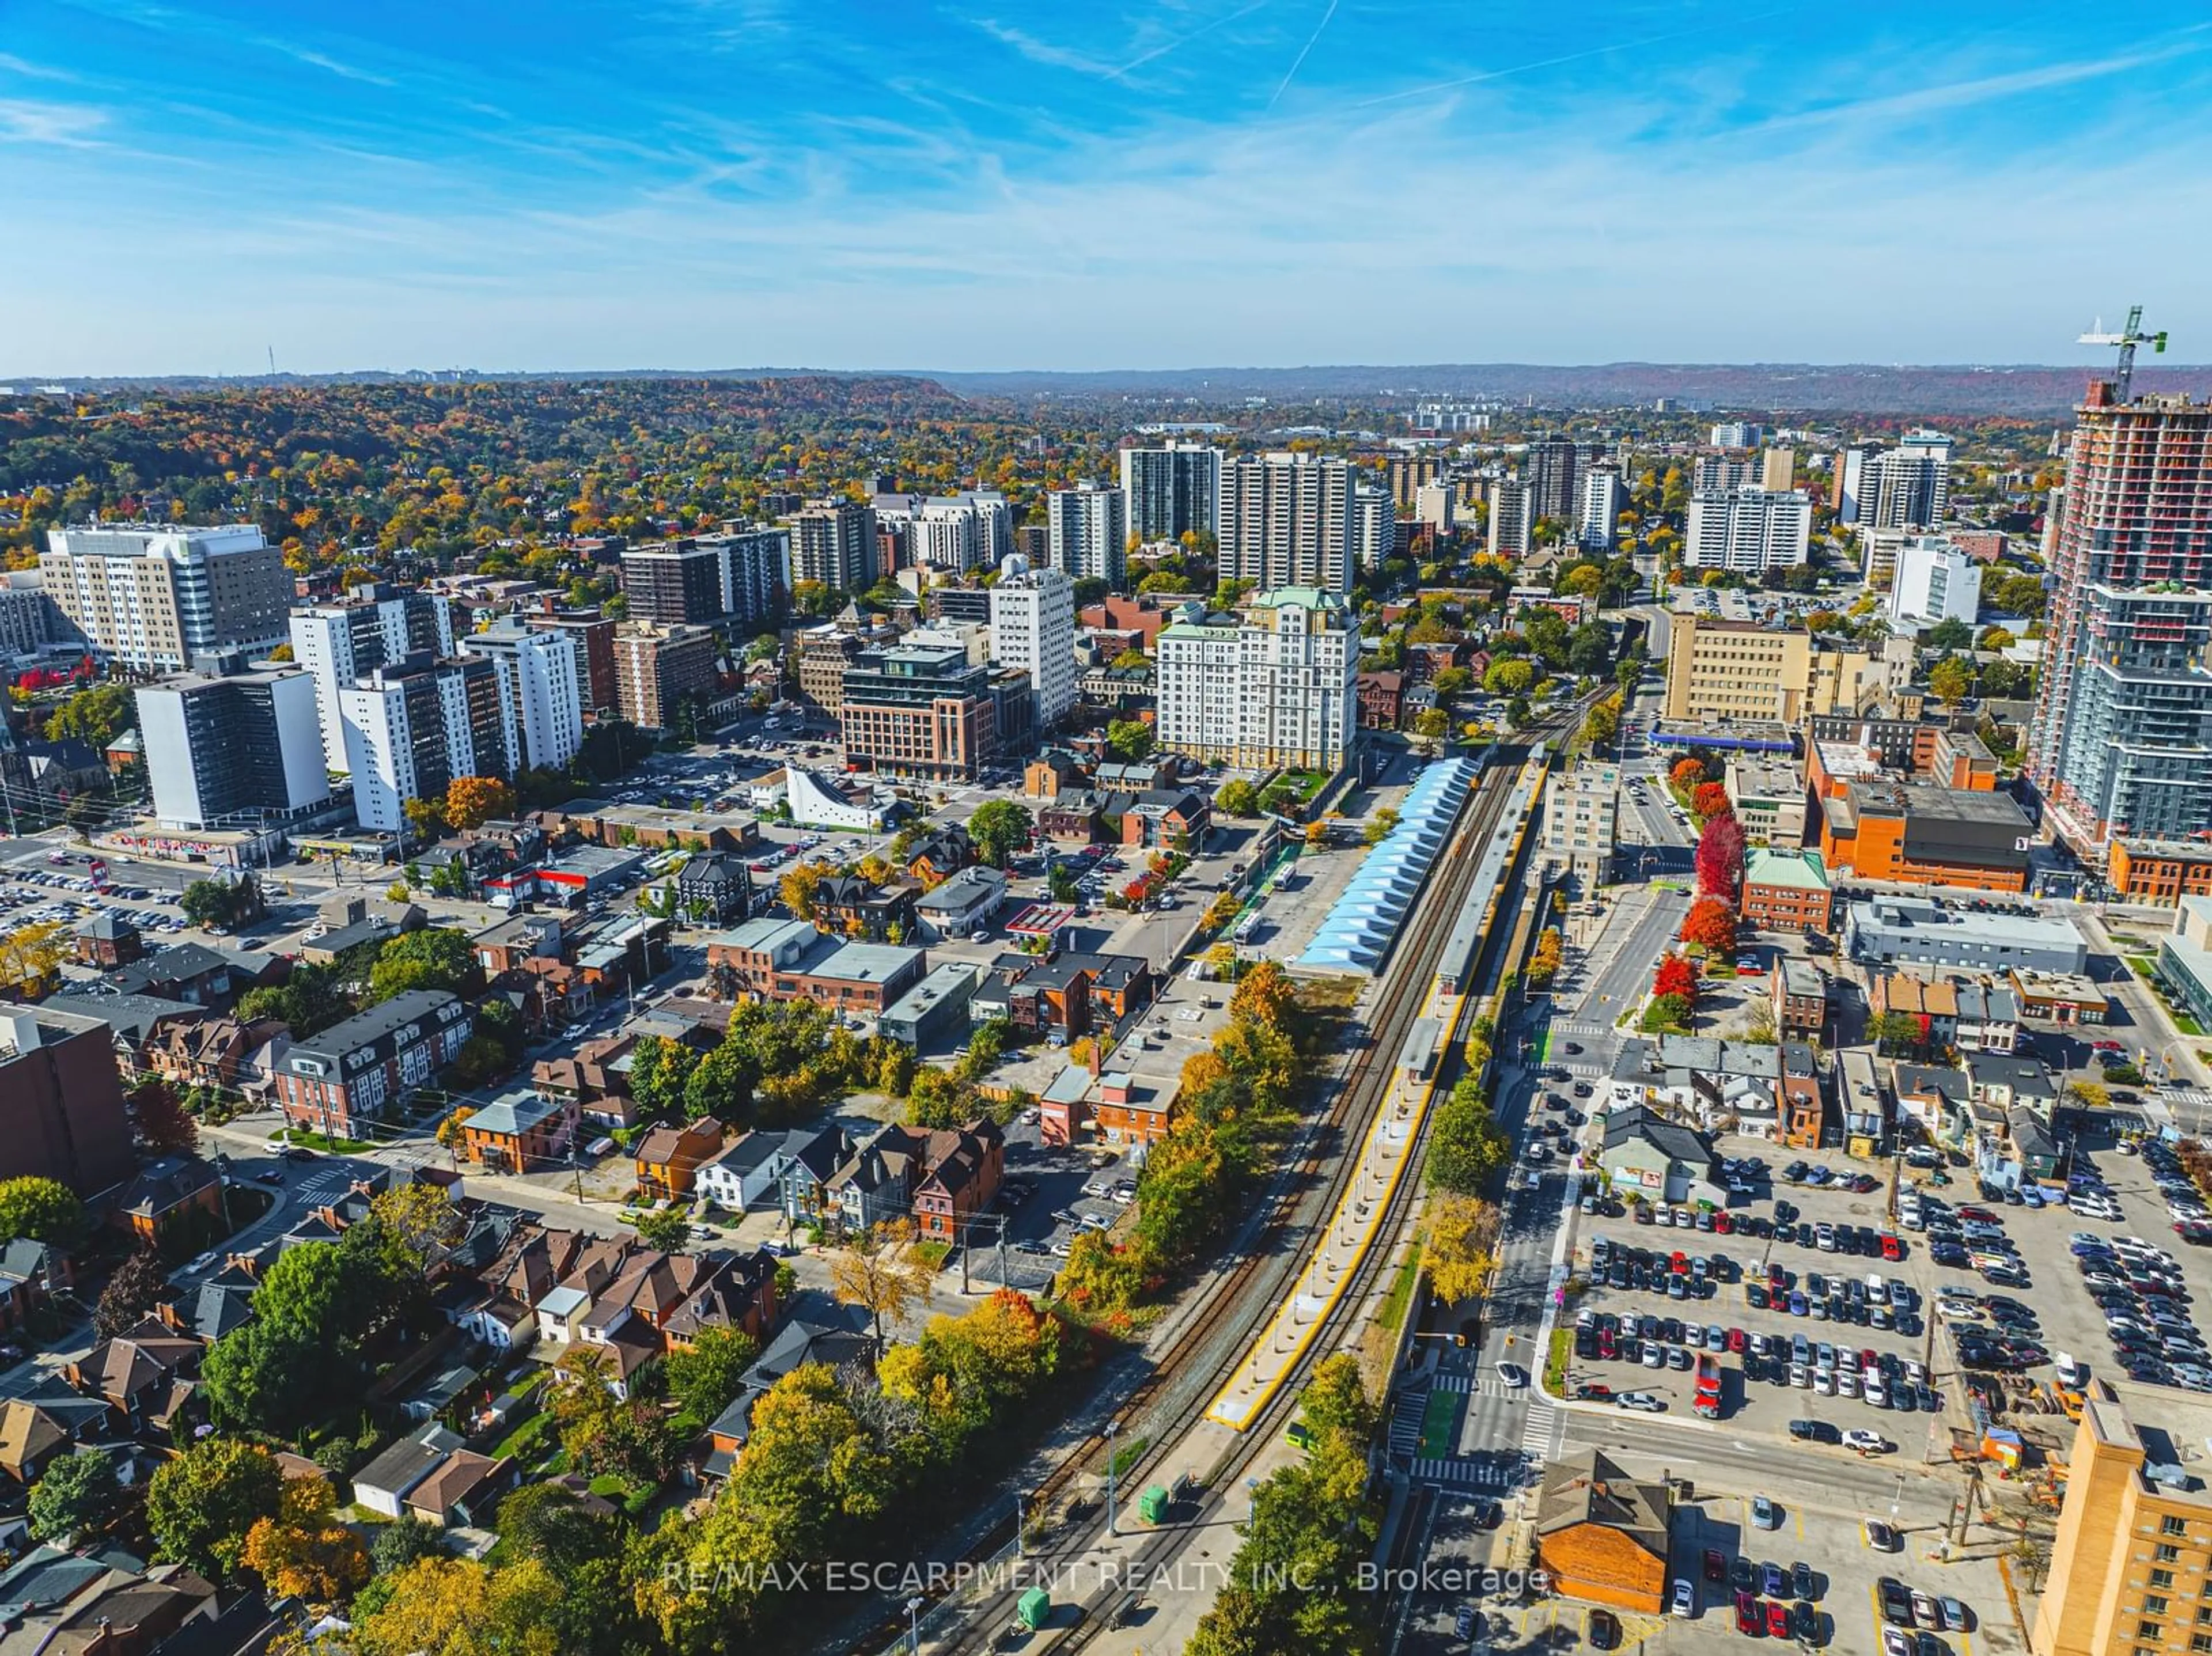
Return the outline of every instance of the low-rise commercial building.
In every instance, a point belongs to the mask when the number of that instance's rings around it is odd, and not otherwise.
[[[2141,903],[2174,904],[2185,895],[2212,897],[2212,843],[2160,840],[2114,836],[2108,844],[2106,882],[2115,900]]]
[[[1612,877],[1617,838],[1620,779],[1617,765],[1586,761],[1569,771],[1553,773],[1547,780],[1542,821],[1542,851],[1546,862],[1569,871],[1589,892],[1607,883]]]
[[[1667,1610],[1671,1534],[1671,1494],[1665,1481],[1637,1479],[1599,1449],[1592,1448],[1546,1465],[1537,1498],[1534,1532],[1536,1562],[1554,1590],[1566,1596],[1644,1615],[1661,1617]]]
[[[1935,900],[1903,895],[1883,895],[1847,904],[1842,934],[1844,948],[1851,959],[1866,963],[1908,963],[1987,973],[2007,972],[2016,968],[2077,974],[2086,971],[2088,950],[2079,931],[2066,920],[1955,910]]]
[[[1833,892],[1821,852],[1811,850],[1757,849],[1747,859],[1741,893],[1741,913],[1746,922],[1765,931],[1827,933],[1832,927]]]
[[[1771,756],[1732,755],[1726,763],[1723,785],[1749,844],[1785,849],[1804,845],[1807,823],[1807,784],[1795,762]]]
[[[1693,610],[1678,609],[1670,618],[1664,715],[1668,720],[1729,721],[1778,721],[1793,728],[1812,715],[1856,710],[1864,682],[1876,672],[1873,658],[1865,651],[1823,646],[1802,628],[1716,618]]]

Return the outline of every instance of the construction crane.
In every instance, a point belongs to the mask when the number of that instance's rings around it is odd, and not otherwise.
[[[2139,305],[2130,307],[2124,329],[2116,333],[2103,331],[2100,317],[2093,330],[2079,337],[2078,344],[2118,348],[2115,400],[2124,403],[2130,400],[2130,389],[2136,348],[2142,344],[2151,344],[2154,354],[2164,354],[2169,336],[2164,331],[2150,335],[2141,331],[2142,307]]]

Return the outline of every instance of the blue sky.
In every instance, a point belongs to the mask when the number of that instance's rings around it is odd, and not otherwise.
[[[0,0],[0,373],[247,372],[383,367],[1098,367],[1324,362],[1686,361],[2094,361],[2072,337],[2140,300],[2185,362],[2212,360],[2212,29],[2201,6],[2140,0],[1726,4],[1712,0],[1154,0],[1130,5],[823,0]]]

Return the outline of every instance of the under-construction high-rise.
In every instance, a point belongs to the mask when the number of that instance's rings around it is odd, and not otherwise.
[[[2212,837],[2212,404],[2172,394],[2126,397],[2123,381],[2098,381],[2077,411],[2064,487],[2054,501],[2047,547],[2052,584],[2039,686],[2027,739],[2027,772],[2044,796],[2047,825],[2100,870],[2111,840]]]

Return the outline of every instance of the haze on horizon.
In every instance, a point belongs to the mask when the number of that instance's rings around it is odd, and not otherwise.
[[[2183,361],[2212,358],[2212,295],[2191,274],[2212,264],[2212,26],[2173,4],[1965,3],[1896,15],[1693,0],[1594,0],[1574,12],[1508,0],[1482,12],[1371,0],[1173,0],[1038,9],[974,3],[911,12],[836,0],[682,0],[434,8],[414,0],[308,15],[258,0],[0,0],[0,209],[16,254],[0,266],[0,369],[62,376],[264,373],[462,366],[495,372],[765,364],[844,370],[1096,370],[1192,363],[2086,363],[2075,335],[2143,300]]]

